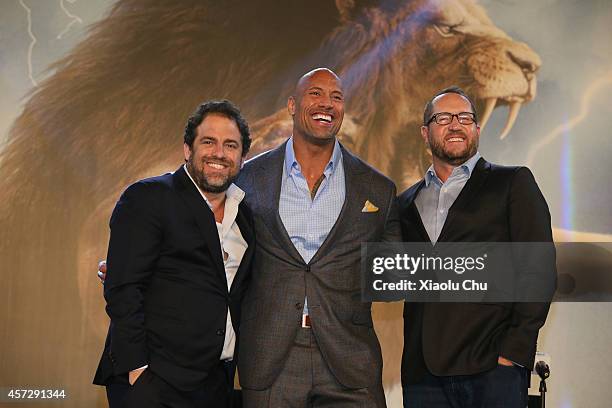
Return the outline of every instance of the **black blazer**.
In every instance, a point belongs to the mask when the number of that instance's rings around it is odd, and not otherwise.
[[[250,276],[250,263],[254,249],[254,237],[252,215],[244,203],[240,204],[236,222],[248,246],[231,287],[228,291],[218,235],[213,214],[181,165],[177,172],[140,181],[130,186],[122,195],[113,212],[110,223],[111,233],[107,260],[108,272],[104,290],[111,326],[104,351],[94,380],[95,384],[107,384],[113,376],[120,376],[147,363],[150,370],[177,388],[185,391],[195,389],[203,383],[209,370],[218,363],[223,347],[228,306],[231,312],[233,326],[237,335],[241,314],[241,304]]]
[[[404,353],[402,361],[402,383],[407,384],[419,382],[427,371],[437,376],[474,374],[494,368],[500,355],[528,368],[533,366],[538,332],[544,323],[549,309],[549,303],[404,303]],[[477,163],[470,178],[450,209],[438,241],[443,242],[552,242],[551,222],[548,207],[529,169],[525,167],[508,167],[491,164],[481,158]],[[425,180],[421,180],[399,196],[400,213],[403,241],[410,242],[430,241],[414,201]],[[554,261],[547,269],[556,276]]]

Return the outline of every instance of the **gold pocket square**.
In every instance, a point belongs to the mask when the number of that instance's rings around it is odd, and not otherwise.
[[[361,211],[363,213],[371,213],[376,212],[380,209],[374,205],[368,200],[367,199]]]

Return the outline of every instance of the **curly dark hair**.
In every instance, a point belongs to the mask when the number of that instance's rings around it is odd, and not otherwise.
[[[471,98],[466,94],[464,90],[457,86],[450,86],[438,92],[429,100],[425,106],[423,118],[423,125],[427,127],[427,124],[431,118],[433,111],[433,102],[435,98],[441,95],[449,93],[453,93],[462,96],[468,100],[471,106],[472,112],[474,115],[475,122],[478,123],[478,119],[476,110],[475,105]]]
[[[202,103],[188,119],[184,134],[184,141],[191,149],[197,133],[197,128],[203,121],[206,116],[210,114],[220,114],[230,119],[234,120],[240,132],[242,141],[242,157],[246,156],[251,146],[251,140],[249,127],[247,121],[242,115],[238,107],[230,101],[225,100],[213,100]]]

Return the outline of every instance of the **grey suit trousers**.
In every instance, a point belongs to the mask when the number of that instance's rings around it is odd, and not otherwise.
[[[259,391],[255,390],[243,389],[243,408],[362,408],[380,408],[385,407],[384,392],[378,381],[372,388],[349,389],[341,385],[333,376],[323,358],[317,344],[316,339],[311,329],[301,328],[297,335],[281,374],[270,388]]]

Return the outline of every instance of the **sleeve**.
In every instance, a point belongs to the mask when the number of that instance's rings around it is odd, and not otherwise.
[[[517,278],[516,286],[518,295],[534,290],[549,301],[543,302],[521,302],[512,304],[511,324],[502,340],[500,351],[500,355],[522,366],[532,368],[536,347],[538,332],[545,322],[556,285],[556,273],[555,252],[552,238],[551,219],[547,204],[529,168],[522,167],[517,169],[513,177],[510,191],[508,220],[510,228],[510,238],[517,251],[514,255]]]
[[[148,364],[148,356],[144,323],[143,293],[150,280],[159,255],[162,238],[162,230],[160,222],[160,214],[156,207],[160,201],[153,193],[153,186],[140,182],[129,187],[123,194],[116,205],[110,220],[110,239],[107,258],[107,275],[104,287],[104,294],[107,304],[106,309],[113,326],[110,348],[110,355],[116,374],[121,374]]]

